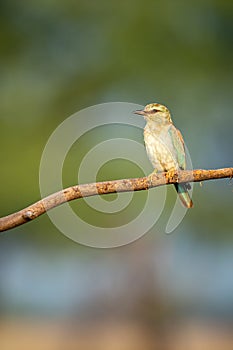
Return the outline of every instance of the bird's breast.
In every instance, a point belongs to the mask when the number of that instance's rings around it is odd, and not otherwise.
[[[168,132],[156,132],[146,127],[144,130],[144,139],[148,156],[154,168],[160,171],[166,171],[174,169],[178,167],[176,156],[175,156],[172,143],[170,138]]]

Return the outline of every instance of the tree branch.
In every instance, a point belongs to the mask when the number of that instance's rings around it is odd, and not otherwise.
[[[29,221],[33,220],[47,211],[60,205],[66,202],[81,198],[97,195],[107,194],[119,192],[126,192],[146,190],[151,188],[169,184],[191,182],[199,182],[213,179],[228,178],[233,178],[233,168],[223,168],[225,169],[207,170],[192,170],[180,171],[176,173],[172,172],[153,174],[155,175],[139,178],[125,179],[78,185],[72,186],[50,195],[29,206],[28,207],[10,215],[0,218],[0,231],[5,231],[23,224]]]

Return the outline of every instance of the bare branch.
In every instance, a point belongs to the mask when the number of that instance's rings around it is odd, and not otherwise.
[[[199,182],[213,179],[228,178],[233,178],[233,168],[223,168],[225,169],[207,170],[192,170],[180,171],[176,173],[172,172],[160,173],[151,176],[139,178],[125,179],[78,185],[72,186],[50,195],[29,206],[28,207],[10,215],[0,218],[0,231],[5,231],[33,220],[47,211],[60,205],[66,202],[81,198],[98,195],[120,192],[126,192],[146,190],[151,188],[169,184],[191,182]]]

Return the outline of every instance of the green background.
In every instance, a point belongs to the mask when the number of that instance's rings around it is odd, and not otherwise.
[[[39,164],[44,147],[52,132],[70,115],[86,107],[105,102],[121,101],[144,105],[150,102],[159,102],[168,106],[172,113],[176,126],[182,131],[191,156],[194,169],[204,168],[208,169],[232,166],[233,101],[232,96],[233,60],[233,4],[229,1],[135,1],[29,1],[0,1],[0,85],[1,169],[0,204],[1,216],[12,213],[39,199]],[[166,335],[170,332],[169,325],[175,320],[184,326],[187,319],[210,323],[217,320],[223,326],[231,322],[233,311],[233,260],[232,181],[228,179],[195,184],[193,194],[194,208],[188,212],[181,224],[171,236],[164,236],[164,223],[176,195],[170,190],[163,217],[147,235],[131,245],[111,250],[93,249],[78,245],[61,234],[45,215],[32,222],[1,235],[0,300],[1,323],[5,326],[7,318],[21,321],[28,317],[55,320],[65,318],[75,320],[74,325],[102,324],[111,318],[117,326],[123,320],[129,327],[132,323],[140,324],[140,329],[152,330],[153,337],[159,337],[161,326]],[[111,127],[86,134],[68,156],[64,182],[66,186],[75,184],[77,166],[87,151],[101,140],[113,137],[115,130]],[[129,162],[114,160],[100,169],[97,180],[142,176],[139,169]],[[132,217],[135,207],[136,213],[145,197],[135,194],[130,208],[117,217],[108,215],[101,217],[101,225],[108,227],[112,222],[116,225]],[[143,142],[142,133],[120,128],[119,132],[127,138],[128,132],[136,141]],[[82,201],[71,204],[77,213],[86,216],[90,214]],[[100,221],[98,211],[91,213],[94,222]]]

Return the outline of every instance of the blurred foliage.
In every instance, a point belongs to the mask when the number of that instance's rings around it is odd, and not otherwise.
[[[175,124],[182,132],[191,156],[193,168],[218,168],[232,166],[233,100],[232,95],[233,61],[233,2],[228,0],[165,1],[159,0],[129,1],[40,0],[4,1],[0,2],[0,138],[1,160],[0,212],[2,216],[12,213],[40,199],[39,182],[40,159],[47,141],[55,129],[70,115],[84,108],[106,102],[119,101],[143,104],[156,101],[167,105],[172,113]],[[82,348],[82,337],[93,348],[119,348],[127,344],[126,337],[135,334],[138,347],[149,349],[146,342],[151,340],[151,348],[155,349],[155,339],[159,348],[192,348],[206,343],[202,339],[212,340],[216,345],[216,330],[223,329],[220,348],[224,349],[225,327],[233,312],[232,206],[233,180],[226,179],[195,184],[193,194],[194,208],[189,210],[173,235],[167,236],[163,234],[176,198],[174,188],[169,188],[164,212],[150,232],[132,244],[116,249],[94,249],[76,244],[58,231],[46,214],[31,222],[1,235],[0,256],[0,309],[1,347],[12,349],[12,341],[17,339],[17,349],[51,344],[47,341],[46,334],[61,345],[53,348]],[[142,129],[125,125],[113,124],[96,128],[83,135],[73,144],[64,162],[63,186],[77,184],[77,171],[86,154],[98,144],[112,138],[124,138],[143,143]],[[69,202],[70,207],[85,221],[106,228],[124,224],[138,216],[147,198],[148,192],[133,193],[132,201],[120,212],[110,214],[91,209],[84,200]],[[130,160],[114,159],[102,165],[95,175],[97,181],[142,176],[142,170]],[[218,319],[211,334],[209,324],[203,327],[206,317]],[[110,205],[117,195],[101,196],[105,204]],[[55,326],[63,316],[65,320],[60,329]],[[156,204],[159,189],[152,189]],[[16,325],[11,327],[12,316]],[[192,315],[195,323],[189,323]],[[156,210],[152,206],[150,215]],[[129,330],[136,325],[135,332]],[[116,331],[120,327],[125,333]],[[25,314],[29,322],[25,324]]]
[[[225,0],[185,2],[181,0],[175,2],[153,1],[101,1],[95,2],[81,1],[19,1],[0,2],[0,66],[1,78],[0,82],[1,164],[1,215],[7,215],[40,198],[38,179],[40,159],[46,141],[55,128],[71,114],[82,108],[99,103],[113,101],[123,101],[144,104],[154,101],[165,103],[172,111],[175,123],[182,131],[191,154],[194,168],[224,167],[232,165],[232,115],[233,104],[231,95],[233,59],[232,38],[233,32],[232,19],[233,3]],[[195,208],[185,219],[191,232],[202,237],[203,233],[218,237],[231,236],[233,226],[229,207],[232,200],[232,185],[227,180],[204,183],[203,187],[195,186],[194,196]],[[63,182],[68,186],[76,182],[72,166],[78,164],[87,150],[98,141],[99,133],[94,131],[91,135],[87,135],[67,158],[67,164],[70,168]],[[27,227],[14,230],[32,232],[26,239],[32,239],[38,226],[42,236],[47,239],[52,231],[47,219],[38,218],[39,223],[32,223]],[[120,177],[139,176],[139,172],[128,163],[122,161]],[[99,179],[114,178],[115,174],[110,165],[99,173]],[[102,137],[111,137],[114,133],[114,128],[102,130]],[[142,135],[135,130],[132,137],[142,142]],[[140,204],[141,196],[136,193],[135,208]],[[126,128],[121,132],[125,135],[130,130]]]

